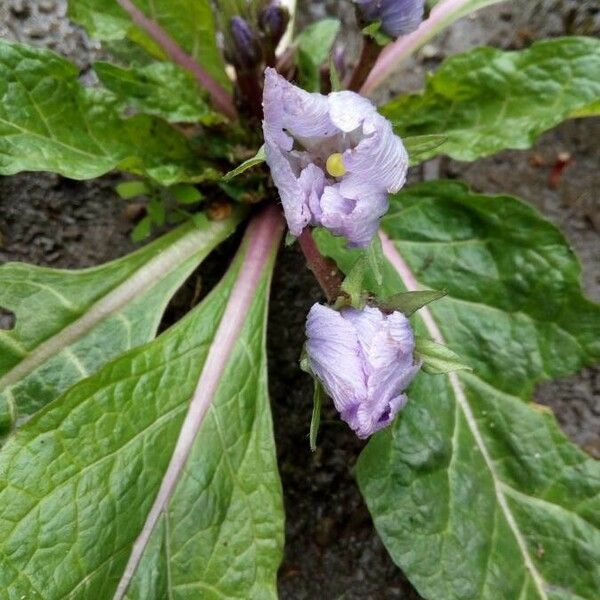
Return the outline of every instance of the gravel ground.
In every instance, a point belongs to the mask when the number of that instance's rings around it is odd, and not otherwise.
[[[308,451],[307,434],[312,401],[311,382],[297,367],[306,311],[321,296],[295,247],[282,251],[274,277],[269,341],[270,383],[279,456],[287,509],[286,554],[280,573],[280,594],[283,599],[334,598],[356,599],[379,598],[420,598],[390,560],[374,532],[351,473],[362,444],[336,419],[331,409],[325,415],[319,450],[313,455]],[[428,165],[426,172],[468,181],[477,191],[513,193],[535,204],[563,230],[583,261],[585,290],[600,301],[600,176],[597,169],[600,162],[600,119],[570,122],[547,134],[529,151],[508,151],[469,165],[444,159]],[[0,179],[0,261],[17,260],[60,267],[79,267],[97,264],[129,252],[134,246],[128,236],[132,226],[121,201],[113,192],[115,177],[106,177],[90,182],[74,182],[48,174],[24,174]],[[496,4],[458,23],[436,39],[378,94],[380,101],[397,92],[418,89],[426,71],[435,67],[445,56],[483,43],[504,48],[520,48],[537,39],[569,33],[599,34],[600,30],[600,6],[598,2],[542,0],[536,2]],[[50,48],[70,57],[85,74],[100,49],[66,20],[64,0],[2,0],[0,7],[0,36]],[[566,433],[590,452],[600,457],[600,369],[587,369],[574,377],[540,385],[535,399],[552,407]],[[304,22],[339,12],[347,24],[353,21],[352,11],[336,2],[302,3]],[[549,173],[560,153],[568,152],[573,160],[556,189],[549,185]],[[356,38],[351,34],[343,36],[350,46],[346,55],[350,63],[356,55]],[[423,176],[417,169],[414,178]]]

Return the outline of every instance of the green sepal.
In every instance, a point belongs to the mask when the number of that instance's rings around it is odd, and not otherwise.
[[[394,40],[382,31],[381,28],[381,21],[376,21],[361,29],[364,36],[372,38],[377,44],[381,46],[385,46]]]
[[[383,282],[383,273],[382,266],[385,264],[386,260],[384,255],[380,238],[376,234],[366,252],[367,261],[376,282],[378,286],[381,286]]]
[[[255,156],[245,161],[237,167],[229,172],[223,176],[223,181],[229,181],[252,167],[262,163],[266,160],[265,148],[264,143],[258,150]]]
[[[460,356],[446,346],[420,336],[415,336],[415,352],[416,358],[423,361],[422,369],[425,373],[432,374],[445,374],[457,371],[470,371],[474,370],[470,366],[466,365]]]
[[[430,303],[443,297],[448,293],[446,291],[428,290],[423,291],[402,292],[389,297],[379,304],[380,308],[387,312],[392,312],[397,311],[401,312],[408,317],[415,313],[416,311]]]
[[[289,247],[293,246],[296,242],[297,241],[297,237],[292,234],[288,231],[285,236],[284,243],[285,247]]]
[[[323,401],[326,397],[326,393],[321,383],[318,379],[314,378],[313,409],[311,419],[309,438],[311,451],[316,451],[317,445],[317,438],[320,425],[322,405]]]
[[[337,300],[334,306],[335,310],[349,305],[355,308],[362,308],[365,303],[365,295],[363,291],[363,284],[366,272],[367,262],[367,256],[361,256],[355,263],[344,280],[341,286],[342,294]]]

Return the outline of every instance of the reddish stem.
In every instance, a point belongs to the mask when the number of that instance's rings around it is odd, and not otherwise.
[[[307,266],[313,273],[324,292],[328,302],[331,303],[335,301],[339,295],[342,282],[342,278],[336,265],[332,260],[325,257],[321,254],[316,244],[309,228],[307,226],[298,238],[299,245],[306,259]]]
[[[214,106],[221,112],[231,119],[236,119],[237,113],[231,95],[209,74],[195,61],[193,57],[186,53],[160,24],[148,17],[130,0],[117,0],[118,4],[129,14],[134,22],[148,33],[164,50],[170,59],[192,73],[198,82],[210,93]]]
[[[384,47],[379,45],[371,36],[363,36],[363,45],[359,61],[347,84],[347,89],[357,92],[360,90],[376,63]]]

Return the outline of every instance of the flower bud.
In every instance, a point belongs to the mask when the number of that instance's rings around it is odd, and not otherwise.
[[[367,306],[363,309],[345,308],[339,312],[322,305],[314,304],[309,313],[306,326],[307,341],[306,349],[311,370],[321,382],[341,416],[360,438],[365,438],[390,424],[408,400],[404,392],[422,365],[415,363],[413,355],[415,344],[412,328],[407,318],[400,312],[385,314],[377,308]]]
[[[288,10],[284,7],[280,6],[279,0],[274,0],[260,12],[258,19],[259,27],[269,45],[273,48],[275,48],[284,34],[288,25],[290,16]]]
[[[399,37],[415,31],[423,19],[425,0],[354,0],[359,10],[362,20],[367,23],[371,23],[379,21],[381,24],[380,28],[382,32],[393,38]]]
[[[232,45],[228,58],[235,67],[242,71],[247,71],[252,69],[258,65],[262,59],[262,51],[258,35],[255,33],[246,20],[238,16],[233,16],[230,21],[230,26]]]

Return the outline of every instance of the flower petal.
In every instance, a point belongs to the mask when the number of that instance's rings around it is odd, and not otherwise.
[[[366,398],[366,382],[361,360],[358,340],[354,327],[343,319],[339,312],[316,303],[311,309],[307,318],[306,330],[307,338],[306,348],[312,370],[322,383],[340,413],[350,410]]]
[[[368,136],[361,141],[356,148],[347,150],[343,153],[343,161],[348,172],[341,182],[341,195],[350,198],[358,198],[362,196],[371,194],[375,191],[395,193],[404,185],[408,168],[408,155],[400,138],[394,134],[390,123],[383,117],[377,114],[371,119],[365,121],[363,125],[363,131]]]
[[[291,164],[271,137],[265,130],[265,148],[266,160],[270,168],[273,180],[279,192],[288,226],[292,235],[298,236],[311,220],[311,215],[308,205],[307,193],[308,183],[305,176],[302,184],[294,173]]]
[[[376,233],[379,225],[379,218],[387,211],[388,201],[386,193],[374,194],[373,193],[358,200],[341,195],[342,184],[326,186],[322,195],[320,204],[322,213],[320,219],[321,224],[336,235],[344,236],[348,239],[350,247],[367,247]]]

